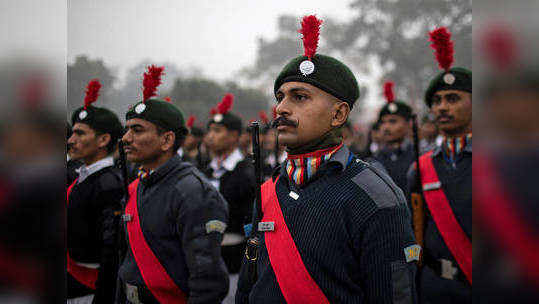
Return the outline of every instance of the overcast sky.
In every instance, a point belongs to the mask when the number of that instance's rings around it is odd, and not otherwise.
[[[274,38],[277,33],[277,16],[284,14],[305,15],[314,13],[321,17],[329,16],[334,18],[347,19],[352,16],[348,6],[351,0],[341,1],[314,0],[274,1],[232,0],[200,0],[192,1],[170,0],[93,0],[91,1],[68,1],[68,62],[72,62],[77,55],[86,54],[93,58],[101,58],[112,67],[118,68],[120,73],[144,59],[160,62],[166,61],[176,64],[180,69],[195,66],[201,68],[206,76],[220,80],[229,79],[240,69],[254,62],[257,49],[257,38],[261,36],[267,38]]]

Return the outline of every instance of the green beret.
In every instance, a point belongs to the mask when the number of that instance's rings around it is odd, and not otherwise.
[[[349,68],[341,62],[332,57],[324,55],[316,54],[312,59],[312,64],[302,64],[303,62],[308,61],[307,56],[300,56],[293,59],[286,65],[280,73],[275,81],[274,88],[275,95],[283,83],[296,81],[311,84],[341,100],[349,104],[351,109],[360,95],[359,87],[355,77]],[[314,70],[311,69],[314,65]]]
[[[432,104],[432,99],[435,93],[441,90],[457,90],[472,93],[472,72],[464,68],[455,67],[440,73],[430,82],[425,95],[425,101],[428,107],[430,108]]]
[[[412,113],[412,108],[402,101],[396,100],[394,102],[388,103],[382,108],[379,114],[379,120],[381,120],[384,115],[392,114],[401,116],[407,120],[411,119]]]
[[[116,114],[111,111],[107,109],[94,106],[90,105],[85,108],[81,107],[74,111],[71,118],[71,123],[73,126],[77,123],[82,123],[86,124],[96,131],[103,134],[110,134],[111,138],[111,142],[116,142],[123,134],[123,128],[121,123]]]
[[[151,98],[143,102],[139,102],[130,108],[126,115],[126,120],[137,118],[146,120],[166,130],[177,132],[182,132],[185,136],[188,131],[185,124],[184,116],[180,109],[170,102],[155,98]]]
[[[219,124],[223,125],[228,129],[233,131],[237,131],[241,134],[243,128],[242,127],[242,119],[232,113],[228,112],[224,114],[220,114],[218,113],[213,115],[209,121],[208,123],[208,127],[212,124]]]

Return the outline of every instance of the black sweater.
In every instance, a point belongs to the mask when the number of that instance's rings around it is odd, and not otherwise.
[[[416,269],[416,262],[406,262],[405,248],[415,244],[410,223],[410,217],[403,194],[387,176],[356,158],[351,156],[347,148],[343,146],[327,163],[323,164],[309,181],[299,189],[290,182],[284,169],[280,169],[280,176],[276,186],[276,191],[285,221],[308,272],[331,303],[415,303],[416,299],[414,277]],[[257,265],[258,279],[253,287],[249,286],[245,259],[240,276],[235,303],[286,303],[278,284],[270,262],[264,240],[264,233],[260,233],[262,238]],[[296,201],[288,196],[291,190],[300,195]]]

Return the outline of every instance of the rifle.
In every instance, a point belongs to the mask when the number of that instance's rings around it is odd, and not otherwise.
[[[413,123],[413,135],[415,159],[416,173],[416,182],[415,184],[419,187],[416,192],[411,193],[411,203],[413,218],[413,224],[414,234],[417,242],[423,249],[424,241],[425,211],[424,200],[422,191],[421,172],[419,166],[419,143],[418,136],[417,115],[413,113],[412,117]],[[418,266],[422,266],[422,255],[418,262]]]
[[[255,171],[256,191],[256,196],[253,204],[252,221],[252,225],[245,251],[245,255],[248,265],[248,275],[251,286],[256,282],[257,278],[256,268],[260,241],[258,230],[258,224],[262,217],[261,198],[261,188],[262,180],[261,176],[262,170],[260,153],[259,130],[259,123],[255,121],[252,124],[252,139],[253,161]]]
[[[117,230],[116,234],[118,254],[118,264],[121,265],[127,249],[124,231],[123,226],[123,222],[121,219],[124,210],[115,213],[115,218]],[[128,187],[129,183],[129,178],[127,168],[127,163],[126,156],[123,143],[121,139],[118,142],[120,161],[121,171],[123,179],[123,183],[124,195],[125,203],[127,204],[129,197]],[[123,303],[126,301],[126,297],[125,293],[123,289],[123,284],[118,276],[116,284],[116,303]]]

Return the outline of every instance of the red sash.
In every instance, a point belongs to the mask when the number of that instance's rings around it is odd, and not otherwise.
[[[262,198],[263,222],[274,222],[274,231],[269,232],[265,232],[265,241],[268,254],[271,265],[282,293],[288,303],[329,303],[322,291],[308,272],[297,249],[293,239],[284,220],[280,205],[275,190],[275,185],[270,178],[262,186]]]
[[[85,267],[78,264],[70,258],[69,252],[66,249],[67,267],[67,272],[72,275],[75,279],[87,287],[94,290],[96,289],[96,283],[98,276],[98,269],[94,269]],[[77,178],[67,189],[67,206],[69,203],[69,197],[71,192],[73,188],[77,182]]]
[[[131,215],[131,219],[127,224],[127,229],[130,246],[137,265],[140,271],[142,277],[146,285],[156,299],[161,303],[186,303],[186,297],[183,291],[175,284],[157,258],[145,240],[140,223],[137,204],[137,189],[140,179],[137,179],[129,185],[129,199],[125,209],[125,215]]]
[[[424,197],[429,210],[436,225],[445,243],[462,270],[470,284],[472,284],[472,243],[462,229],[458,222],[444,193],[440,182],[432,161],[432,151],[430,151],[419,158]]]
[[[530,228],[526,223],[522,221],[522,217],[513,206],[512,200],[500,182],[489,160],[484,155],[474,159],[474,168],[473,172],[474,182],[474,207],[476,208],[477,214],[481,214],[481,222],[490,230],[491,234],[497,236],[493,239],[498,241],[504,252],[508,252],[513,259],[530,281],[539,287],[539,259],[536,258],[539,251],[539,241]]]

